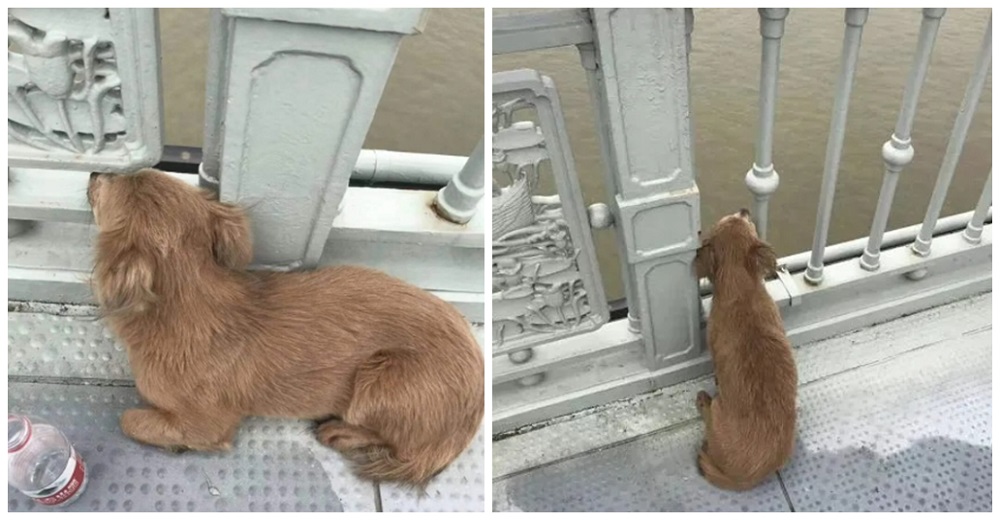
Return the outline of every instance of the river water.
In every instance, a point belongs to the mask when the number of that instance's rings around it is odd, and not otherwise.
[[[696,9],[691,60],[692,114],[695,126],[695,168],[701,196],[703,229],[724,214],[752,204],[743,179],[753,161],[760,57],[759,19],[755,9]],[[843,9],[793,9],[788,17],[783,41],[774,144],[774,161],[781,183],[771,202],[769,237],[780,257],[811,248],[835,85],[844,31]],[[864,30],[859,63],[853,91],[828,243],[832,244],[868,235],[883,173],[880,149],[893,130],[916,45],[921,16],[920,9],[873,9]],[[939,170],[948,139],[990,15],[988,9],[950,9],[943,18],[913,129],[914,161],[902,172],[888,229],[921,222]],[[553,78],[559,91],[579,175],[587,203],[607,201],[586,78],[574,47],[494,57],[493,71],[532,67]],[[991,166],[991,75],[980,101],[942,216],[973,210]],[[609,299],[623,296],[614,236],[607,230],[596,232],[596,245]],[[494,10],[495,16],[510,10]]]

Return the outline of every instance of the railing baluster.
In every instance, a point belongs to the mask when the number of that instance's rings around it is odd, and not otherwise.
[[[883,237],[892,205],[896,188],[902,169],[912,161],[914,150],[910,139],[921,88],[924,82],[941,19],[947,10],[924,8],[916,54],[905,90],[899,115],[894,132],[882,148],[882,155],[885,167],[882,185],[866,249],[860,259],[860,267],[873,272],[879,268],[879,256]]]
[[[450,221],[460,224],[468,223],[476,213],[477,206],[484,194],[484,140],[480,140],[475,149],[461,170],[436,195],[434,206],[440,216]]]
[[[816,285],[822,282],[823,274],[823,256],[829,229],[832,207],[844,138],[849,101],[860,48],[863,27],[868,17],[869,10],[865,8],[851,8],[845,10],[845,33],[842,52],[842,58],[832,116],[825,160],[824,171],[811,256],[804,278],[807,282]]]
[[[986,180],[972,217],[963,233],[963,237],[969,242],[973,244],[977,244],[981,241],[981,237],[983,229],[983,224],[985,220],[990,206],[991,206],[992,191],[992,168]]]
[[[754,196],[754,208],[753,215],[759,236],[763,239],[767,239],[767,233],[769,198],[778,189],[779,177],[773,165],[772,155],[773,145],[773,132],[777,94],[781,38],[784,32],[784,21],[790,11],[786,7],[773,9],[758,9],[760,20],[760,31],[762,38],[758,124],[755,157],[752,167],[746,174],[745,182],[749,190]]]
[[[929,256],[934,225],[939,216],[965,142],[968,130],[970,126],[990,68],[991,60],[991,38],[992,16],[986,28],[981,48],[973,75],[968,83],[964,98],[954,125],[931,199],[920,231],[911,248],[914,254],[921,256]]]

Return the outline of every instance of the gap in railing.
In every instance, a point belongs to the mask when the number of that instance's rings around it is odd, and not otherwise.
[[[202,161],[202,149],[197,147],[175,146],[164,146],[161,161],[153,167],[157,169],[170,172],[188,174],[197,174],[199,166]],[[349,183],[349,187],[362,187],[424,191],[436,191],[439,187],[423,184],[396,182],[371,182],[359,181],[351,179]]]

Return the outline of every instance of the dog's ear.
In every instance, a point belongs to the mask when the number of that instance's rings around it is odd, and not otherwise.
[[[99,262],[95,267],[95,278],[94,289],[95,297],[104,312],[108,314],[144,311],[157,300],[153,287],[156,261],[151,254],[138,252],[135,248],[123,251],[114,261]]]
[[[698,278],[710,278],[715,270],[715,257],[713,248],[710,241],[704,241],[701,247],[697,249],[694,262],[695,266],[695,271]]]
[[[213,254],[218,264],[231,269],[244,269],[252,259],[252,242],[248,220],[244,213],[239,207],[215,201],[212,205],[211,225]]]
[[[774,275],[777,270],[777,260],[776,255],[772,247],[764,242],[760,241],[753,245],[748,259],[751,271],[766,279]]]

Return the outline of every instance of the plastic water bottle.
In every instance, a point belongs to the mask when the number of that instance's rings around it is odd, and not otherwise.
[[[70,504],[82,495],[87,482],[85,465],[82,459],[64,435],[56,428],[51,425],[31,422],[27,417],[16,415],[8,415],[8,483],[38,503],[47,506],[64,506]]]

